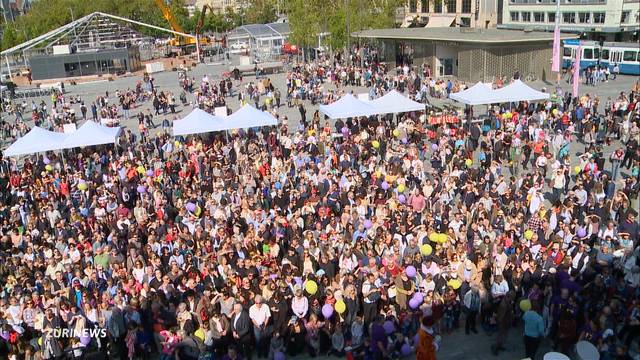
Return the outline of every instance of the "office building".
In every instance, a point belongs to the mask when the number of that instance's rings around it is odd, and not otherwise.
[[[637,40],[640,29],[640,0],[560,0],[560,28],[562,32],[571,32],[580,34],[582,38],[601,41],[630,41]],[[524,29],[552,31],[555,25],[557,5],[556,0],[505,0],[503,8],[503,21],[499,28],[512,29]]]

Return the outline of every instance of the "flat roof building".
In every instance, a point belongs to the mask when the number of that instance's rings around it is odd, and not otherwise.
[[[546,80],[552,79],[551,66],[553,34],[548,32],[519,31],[495,29],[444,28],[412,28],[367,30],[353,33],[352,36],[359,39],[376,41],[381,49],[380,54],[383,61],[415,65],[419,66],[423,64],[430,66],[434,77],[454,76],[466,81],[489,81],[502,76],[510,77],[518,71],[523,78],[532,78]],[[574,39],[579,36],[563,34],[561,39]]]

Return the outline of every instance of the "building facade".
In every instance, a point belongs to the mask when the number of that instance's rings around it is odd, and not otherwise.
[[[640,29],[640,0],[560,0],[560,12],[559,23],[561,31],[579,33],[584,38],[601,41],[628,41],[637,40]],[[553,30],[556,20],[557,0],[505,0],[503,6],[503,20],[501,28],[543,30],[549,31]]]
[[[433,27],[462,27],[485,28],[493,28],[498,24],[499,16],[499,7],[503,0],[407,0],[404,11],[404,20],[402,27],[420,26]]]
[[[523,78],[538,79],[548,81],[555,79],[555,75],[551,70],[553,34],[549,32],[538,32],[490,29],[448,28],[417,28],[365,30],[351,34],[354,37],[365,40],[375,40],[375,44],[380,50],[381,60],[398,65],[408,64],[419,68],[424,64],[432,69],[432,76],[438,78],[451,76],[465,81],[474,82],[481,81],[485,82],[492,81],[499,77],[511,77],[518,71]],[[577,35],[563,34],[561,39],[576,39]]]
[[[225,13],[228,8],[232,9],[236,11],[240,10],[242,8],[247,6],[247,5],[245,0],[195,0],[195,7],[199,9],[206,5],[210,6],[216,13]]]

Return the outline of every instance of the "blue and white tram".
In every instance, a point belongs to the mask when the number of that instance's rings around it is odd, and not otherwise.
[[[582,45],[582,51],[580,64],[580,68],[583,69],[599,65],[600,59],[600,53],[601,47],[599,43],[595,41],[588,41],[573,39],[563,40],[563,60],[562,64],[563,68],[567,68],[573,65],[576,58],[576,52],[579,46]]]
[[[608,66],[612,73],[616,63],[618,66],[620,74],[635,75],[640,75],[640,51],[637,43],[623,43],[605,42],[602,47],[601,56],[601,65]]]

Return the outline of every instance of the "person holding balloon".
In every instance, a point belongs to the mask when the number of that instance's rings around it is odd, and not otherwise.
[[[410,265],[402,272],[397,276],[395,278],[394,283],[396,290],[396,303],[399,310],[407,310],[407,299],[411,297],[415,291],[415,285],[413,279],[416,275],[416,271],[415,267]]]

